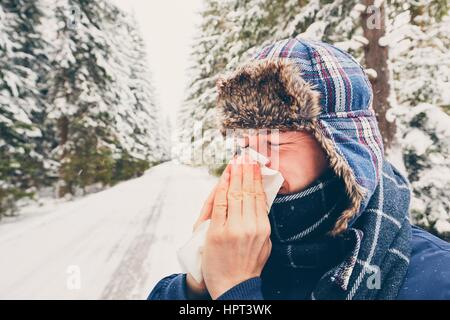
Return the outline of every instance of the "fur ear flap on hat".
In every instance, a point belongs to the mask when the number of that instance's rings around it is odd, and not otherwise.
[[[295,130],[304,127],[305,123],[316,118],[320,113],[320,93],[301,77],[299,67],[287,59],[279,59],[275,60],[254,60],[242,66],[228,76],[223,76],[218,79],[216,85],[218,93],[217,104],[220,114],[221,130],[241,128]]]

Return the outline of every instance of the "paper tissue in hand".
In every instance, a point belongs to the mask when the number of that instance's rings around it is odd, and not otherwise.
[[[199,284],[203,279],[201,268],[201,252],[206,236],[207,231],[211,220],[208,219],[198,226],[192,236],[185,245],[178,250],[177,254],[179,262],[184,272],[189,273]],[[244,150],[254,160],[260,164],[264,190],[266,194],[268,210],[269,211],[274,200],[284,180],[280,172],[269,168],[265,165],[270,161],[265,156],[258,153],[254,150],[249,148]]]

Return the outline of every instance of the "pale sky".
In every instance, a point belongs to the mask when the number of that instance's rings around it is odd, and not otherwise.
[[[113,0],[119,7],[130,12],[134,12],[147,47],[147,52],[154,85],[156,90],[157,98],[163,112],[163,120],[168,115],[174,128],[175,124],[176,113],[184,97],[184,93],[187,83],[186,71],[188,66],[188,59],[191,48],[192,39],[196,31],[196,26],[200,21],[198,13],[201,8],[202,0],[174,0],[170,1],[158,0]]]

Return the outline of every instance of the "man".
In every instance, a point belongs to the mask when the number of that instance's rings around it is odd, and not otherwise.
[[[286,181],[280,190],[268,215],[265,210],[260,171],[257,165],[247,161],[242,165],[236,160],[226,169],[219,183],[206,202],[196,226],[205,219],[212,218],[202,256],[203,283],[198,285],[189,274],[174,274],[162,279],[150,293],[149,299],[380,299],[450,299],[450,245],[419,228],[411,225],[408,216],[410,192],[406,179],[384,158],[382,141],[372,106],[373,95],[370,83],[362,68],[350,55],[326,43],[300,39],[287,39],[265,47],[250,61],[230,75],[220,78],[217,84],[219,109],[222,121],[222,129],[279,129],[280,133],[274,147],[271,133],[245,136],[243,147],[257,148],[262,144],[277,148],[278,163],[270,163],[279,169]]]

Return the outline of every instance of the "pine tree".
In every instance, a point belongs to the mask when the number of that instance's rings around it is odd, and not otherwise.
[[[215,0],[205,0],[202,14],[202,22],[199,28],[200,34],[196,37],[191,55],[192,65],[189,70],[189,77],[192,81],[189,86],[185,103],[182,105],[178,119],[177,128],[181,128],[176,132],[181,143],[177,146],[176,152],[183,162],[201,164],[202,160],[198,153],[202,151],[202,146],[192,145],[195,127],[199,124],[206,129],[209,127],[216,127],[213,120],[215,95],[214,84],[216,79],[217,73],[225,67],[227,63],[224,50],[226,41],[224,39],[227,31],[227,22],[223,16],[230,11],[225,5],[229,3]],[[203,140],[199,143],[203,146]]]
[[[77,187],[84,188],[88,185],[98,183],[106,185],[141,174],[149,165],[158,163],[161,157],[160,134],[160,121],[148,70],[144,45],[135,22],[111,3],[105,1],[73,0],[58,0],[56,17],[58,21],[58,39],[54,63],[55,73],[50,75],[52,85],[49,94],[49,102],[52,109],[48,116],[57,128],[58,146],[53,153],[61,163],[60,172],[60,196],[68,192],[73,193]]]
[[[397,104],[390,116],[396,120],[399,128],[398,133],[406,171],[413,190],[413,200],[411,204],[411,214],[413,221],[435,233],[450,238],[450,206],[448,202],[448,192],[450,188],[450,98],[448,94],[450,87],[450,36],[448,32],[450,25],[449,8],[447,2],[438,0],[424,3],[404,3],[400,1],[390,1],[390,22],[387,36],[383,40],[390,49],[393,81]]]
[[[41,79],[40,75],[49,65],[43,50],[46,45],[38,29],[43,15],[41,8],[34,0],[21,0],[9,1],[5,0],[0,3],[0,32],[2,36],[0,40],[0,214],[12,212],[15,208],[14,204],[16,200],[25,196],[31,196],[42,181],[41,173],[45,162],[42,154],[41,139],[42,135],[40,117],[44,108],[44,100],[41,95],[39,85]]]
[[[57,181],[60,195],[82,191],[92,184],[108,185],[140,175],[150,166],[168,158],[168,152],[164,146],[160,113],[154,97],[144,44],[134,19],[120,10],[113,4],[104,0],[21,0],[13,1],[5,0],[0,3],[0,125],[0,216],[4,211],[13,212],[17,200]]]
[[[57,52],[53,61],[54,74],[50,76],[51,84],[49,94],[49,102],[50,106],[49,119],[57,129],[58,147],[55,151],[56,156],[61,164],[59,173],[61,186],[59,190],[60,197],[69,192],[74,192],[74,186],[84,186],[98,182],[109,184],[112,177],[107,173],[112,171],[112,159],[111,154],[115,142],[112,134],[110,124],[115,119],[110,107],[114,100],[114,96],[110,90],[113,79],[109,73],[110,67],[107,63],[111,49],[105,35],[102,31],[102,25],[111,15],[110,7],[104,1],[66,0],[59,0],[56,4],[56,17],[58,24],[56,48]],[[106,172],[98,175],[94,172]]]
[[[132,15],[129,20],[127,33],[123,36],[130,38],[131,42],[129,50],[131,60],[128,77],[129,81],[128,85],[135,102],[132,108],[128,110],[127,114],[123,120],[131,122],[133,126],[133,130],[132,134],[133,142],[130,141],[129,152],[134,153],[136,158],[146,159],[153,163],[160,162],[163,155],[163,148],[161,139],[162,121],[160,111],[157,107],[155,99],[155,90],[150,81],[152,77],[148,67],[146,49],[135,18]]]
[[[152,76],[148,67],[146,49],[136,19],[132,16],[122,12],[118,14],[115,20],[115,24],[108,33],[112,44],[115,49],[112,53],[112,64],[118,101],[115,106],[115,133],[118,143],[118,147],[116,151],[117,165],[113,179],[118,181],[140,175],[150,165],[155,165],[164,159],[164,146],[161,139],[162,123],[160,116],[160,111],[155,99],[155,90],[151,83]]]

